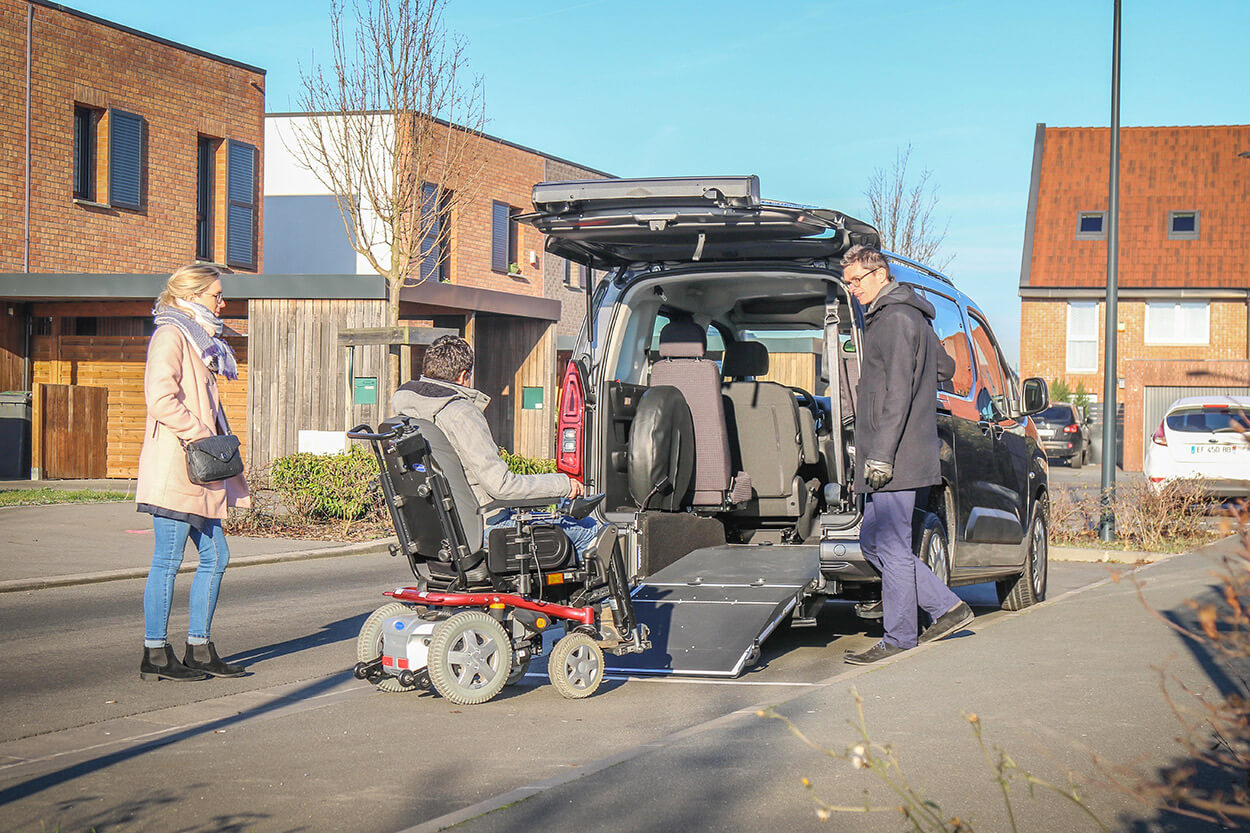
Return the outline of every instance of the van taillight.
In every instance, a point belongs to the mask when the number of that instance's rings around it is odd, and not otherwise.
[[[1164,422],[1161,422],[1156,430],[1151,437],[1151,441],[1155,444],[1163,446],[1167,446],[1168,444],[1164,430]]]
[[[557,469],[573,478],[581,480],[583,471],[584,394],[581,375],[576,363],[570,362],[567,367],[562,386],[561,403],[557,429],[557,446],[556,453]]]

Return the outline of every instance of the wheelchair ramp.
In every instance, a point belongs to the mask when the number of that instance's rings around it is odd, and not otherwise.
[[[696,550],[642,581],[632,596],[636,618],[649,627],[652,647],[643,653],[622,656],[606,655],[606,670],[621,673],[736,677],[744,671],[759,646],[794,608],[805,586],[819,575],[819,546],[787,545],[768,546],[724,545]]]

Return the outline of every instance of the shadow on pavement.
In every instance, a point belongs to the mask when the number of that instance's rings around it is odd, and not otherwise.
[[[231,663],[250,665],[317,647],[356,639],[369,611],[358,615],[339,620],[322,626],[321,630],[304,636],[243,651],[224,658]]]

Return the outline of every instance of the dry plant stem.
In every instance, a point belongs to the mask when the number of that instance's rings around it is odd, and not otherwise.
[[[934,262],[939,270],[946,268],[954,258],[950,256],[937,260],[939,251],[946,237],[949,219],[939,232],[933,213],[938,203],[937,187],[929,183],[933,171],[923,170],[914,184],[908,185],[907,168],[912,149],[910,143],[906,149],[896,151],[896,159],[888,172],[883,168],[874,169],[864,193],[869,203],[869,219],[880,231],[884,247],[898,254],[923,262]]]

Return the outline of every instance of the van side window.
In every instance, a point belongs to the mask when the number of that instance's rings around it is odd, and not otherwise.
[[[925,298],[932,303],[936,311],[933,327],[945,351],[955,362],[956,367],[954,375],[950,381],[940,383],[940,389],[966,398],[971,392],[973,372],[971,350],[962,315],[956,302],[944,295],[930,290],[920,290]]]
[[[971,330],[971,340],[976,362],[979,387],[976,398],[976,404],[984,420],[996,421],[1008,418],[1010,411],[1010,397],[1007,379],[1000,362],[997,348],[987,324],[970,311]]]

